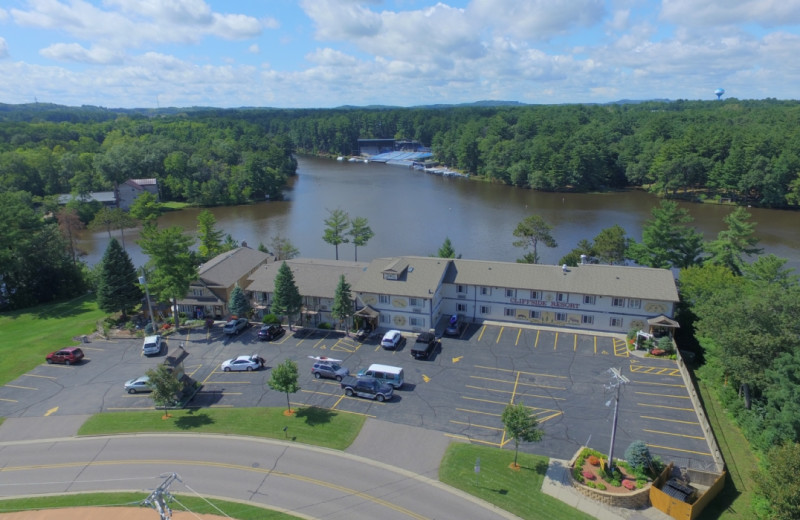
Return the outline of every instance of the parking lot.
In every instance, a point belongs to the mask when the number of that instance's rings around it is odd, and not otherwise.
[[[610,369],[615,368],[630,381],[619,388],[619,416],[614,455],[621,457],[632,440],[645,440],[655,455],[684,465],[689,458],[694,466],[710,464],[712,459],[687,390],[674,361],[630,355],[623,336],[489,324],[468,326],[459,337],[444,337],[429,360],[415,360],[409,353],[412,335],[395,352],[381,349],[379,336],[362,342],[336,332],[320,330],[288,331],[275,341],[261,342],[255,325],[236,336],[224,336],[219,326],[166,337],[166,351],[159,356],[143,357],[141,339],[102,341],[81,345],[87,357],[79,366],[41,365],[0,389],[0,413],[7,417],[89,414],[105,411],[153,409],[149,394],[127,394],[122,385],[164,360],[166,354],[183,357],[185,373],[202,385],[188,406],[220,407],[286,406],[286,396],[268,388],[270,368],[290,357],[299,365],[301,391],[291,395],[292,406],[314,406],[437,430],[451,437],[494,446],[514,446],[503,430],[501,415],[506,404],[523,402],[536,415],[545,433],[542,442],[521,446],[522,450],[569,459],[582,444],[608,451],[617,390]],[[309,356],[337,358],[352,374],[374,362],[404,367],[406,384],[386,403],[344,396],[338,381],[313,378]],[[219,367],[224,360],[247,354],[257,354],[266,360],[266,369],[252,372],[225,372]]]

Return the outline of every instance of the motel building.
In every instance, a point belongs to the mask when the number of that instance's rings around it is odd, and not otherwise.
[[[440,333],[449,315],[460,314],[466,323],[503,322],[510,324],[529,324],[625,334],[630,330],[651,330],[654,326],[671,328],[677,325],[672,319],[679,299],[673,273],[667,269],[591,264],[582,264],[576,267],[425,257],[405,256],[373,260],[352,288],[357,299],[358,315],[372,320],[377,328],[419,332],[435,329]]]

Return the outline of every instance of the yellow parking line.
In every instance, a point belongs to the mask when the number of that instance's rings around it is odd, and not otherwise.
[[[502,431],[505,429],[477,424],[460,421],[450,420],[449,422],[456,424],[465,425],[471,427],[481,428],[486,429],[497,431]]]
[[[203,384],[206,385],[221,384],[238,385],[248,385],[252,383],[248,381],[209,381]]]
[[[558,375],[553,375],[541,373],[537,373],[507,369],[492,367],[477,365],[473,365],[477,368],[506,372],[519,373],[527,375],[556,378],[566,379],[569,377]]]
[[[653,420],[667,422],[672,422],[682,424],[699,425],[699,422],[695,421],[687,421],[657,417],[649,416],[640,416],[640,418]]]
[[[665,394],[658,393],[642,392],[635,392],[635,394],[640,395],[649,395],[663,397],[667,397],[681,399],[690,399],[690,397],[688,396],[680,396]]]
[[[577,351],[577,334],[575,334],[574,337],[574,345],[573,350],[576,351]]]
[[[651,448],[654,448],[675,451],[685,453],[690,453],[694,454],[707,456],[711,456],[711,453],[707,452],[701,452],[697,451],[680,449],[676,448],[651,444],[648,443],[647,446]]]
[[[597,336],[595,336],[593,337],[594,341],[594,354],[597,354]]]
[[[474,443],[478,443],[492,446],[497,447],[503,447],[498,443],[472,438],[467,436],[460,435],[450,434],[445,433],[444,435],[452,438],[466,441]]]
[[[0,398],[0,401],[7,402],[11,402],[15,403],[19,401],[11,399]]]
[[[555,333],[554,346],[554,350],[556,350],[558,341],[558,337],[559,333],[557,332]]]
[[[524,383],[519,383],[519,385],[538,388],[544,388],[558,390],[566,390],[566,387],[561,387],[545,385],[541,385],[532,383],[526,383],[522,382]],[[505,383],[510,384],[511,381],[504,380],[484,377],[480,376],[472,376],[471,374],[470,378],[489,381]]]
[[[537,330],[536,337],[535,341],[534,348],[537,348],[538,346],[539,336],[541,331],[539,330]]]
[[[456,411],[459,411],[468,413],[472,413],[497,417],[501,417],[501,414],[492,413],[473,410],[460,408],[456,408]],[[505,404],[503,403],[496,403],[499,404]]]
[[[499,344],[501,338],[505,327],[501,326],[501,327],[496,340],[496,344]]]
[[[508,403],[503,401],[504,402],[495,401],[487,399],[478,398],[466,396],[461,396],[463,399],[480,402],[483,402],[492,404],[496,404],[504,406]]]
[[[658,405],[642,403],[637,403],[638,406],[661,408],[674,410],[685,411],[689,411],[694,412],[694,408],[681,408],[662,405]]]
[[[50,379],[57,379],[57,377],[55,376],[49,376],[34,374],[21,374],[24,376],[30,377],[34,377]]]
[[[517,337],[515,342],[515,346],[516,346],[520,343],[519,342],[521,335],[522,329],[518,329],[518,332]]]
[[[38,390],[38,388],[23,386],[17,385],[7,384],[3,386],[21,389]]]
[[[517,373],[513,389],[512,390],[512,395],[509,404],[513,404],[514,403],[514,399],[518,385],[520,373],[518,371]]]
[[[685,388],[685,386],[683,385],[677,384],[673,384],[654,382],[643,381],[637,380],[633,380],[632,383],[636,384],[656,386],[661,386],[681,388]]]
[[[705,437],[700,436],[696,436],[683,434],[667,432],[655,430],[642,429],[646,432],[658,434],[675,436],[680,437],[695,439],[701,440],[705,440]]]
[[[484,333],[486,329],[486,325],[482,325],[480,333],[477,339],[479,341],[481,340]]]
[[[464,385],[469,388],[491,392],[502,393],[512,393],[508,390],[504,390],[488,388],[481,387],[470,385]],[[541,395],[524,393],[523,395],[526,397],[530,397],[547,399],[560,400],[564,401],[567,398],[561,398],[544,395]]]

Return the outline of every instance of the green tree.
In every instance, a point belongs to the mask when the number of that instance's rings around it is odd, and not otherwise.
[[[149,384],[152,390],[151,397],[156,407],[161,407],[165,410],[176,402],[183,385],[171,368],[164,364],[159,364],[155,368],[146,370],[146,374],[149,379]]]
[[[276,366],[272,369],[271,376],[268,382],[268,386],[275,391],[285,392],[287,400],[287,408],[289,413],[292,413],[289,394],[298,392],[301,389],[298,383],[299,377],[298,368],[296,363],[290,359],[286,359],[284,362]]]
[[[343,274],[340,277],[335,293],[333,305],[331,309],[331,316],[340,323],[344,323],[345,330],[349,330],[349,325],[346,320],[353,314],[354,306],[352,297],[350,284],[346,280]]]
[[[505,430],[508,434],[515,442],[515,456],[513,464],[517,467],[517,461],[518,449],[520,442],[537,442],[541,440],[543,436],[543,431],[539,428],[537,419],[521,401],[519,403],[506,405],[502,415],[502,420]]]
[[[162,204],[158,202],[158,198],[153,194],[149,192],[143,192],[134,200],[129,209],[129,214],[136,219],[146,222],[154,222],[160,215],[162,211]]]
[[[442,245],[437,252],[436,257],[443,258],[461,258],[461,255],[457,255],[452,245],[450,238],[446,236],[446,238]]]
[[[531,252],[525,255],[522,261],[525,263],[538,263],[540,259],[538,252],[538,245],[540,242],[546,246],[552,248],[557,247],[557,243],[551,234],[552,228],[541,216],[536,215],[532,215],[519,222],[512,235],[520,239],[513,242],[514,247],[528,248],[532,248]]]
[[[352,243],[354,244],[355,252],[355,260],[357,263],[357,251],[359,246],[365,246],[370,239],[374,236],[374,233],[370,227],[366,218],[364,217],[357,217],[350,221],[350,229],[346,232],[352,239]]]
[[[795,442],[776,446],[769,450],[764,459],[763,466],[756,475],[757,493],[766,499],[768,505],[760,511],[760,518],[772,520],[791,520],[800,518],[800,479],[796,478],[800,471],[800,444]]]
[[[302,298],[297,287],[293,274],[287,263],[284,260],[279,268],[275,278],[275,285],[271,307],[271,313],[278,315],[286,315],[290,330],[292,330],[292,317],[300,311],[302,306]]]
[[[760,248],[755,247],[758,242],[757,238],[753,236],[755,223],[748,222],[751,216],[744,207],[739,207],[723,219],[728,228],[719,232],[716,240],[709,243],[707,247],[710,255],[706,261],[711,264],[727,266],[734,274],[741,275],[745,264],[743,256],[758,255],[764,251]]]
[[[687,210],[680,208],[676,202],[668,200],[663,200],[659,207],[654,207],[651,211],[653,218],[647,221],[643,229],[641,243],[631,243],[627,255],[637,263],[645,266],[657,268],[684,268],[700,263],[700,256],[702,252],[702,235],[693,228],[687,225],[693,221]]]
[[[148,284],[150,292],[158,296],[159,301],[171,301],[176,330],[179,326],[179,317],[177,305],[177,300],[186,296],[191,283],[198,278],[197,263],[195,257],[190,248],[194,243],[194,239],[187,235],[183,234],[183,229],[177,226],[160,230],[154,225],[148,225],[143,228],[139,242],[143,253],[150,257],[151,273],[148,278]]]
[[[84,254],[79,248],[77,244],[80,230],[84,229],[86,226],[80,219],[75,209],[64,206],[55,214],[58,221],[59,228],[67,243],[69,248],[69,252],[72,259],[73,263],[77,263],[77,259],[79,255]]]
[[[251,308],[251,306],[244,293],[244,292],[237,283],[231,292],[228,304],[228,308],[230,312],[238,317],[245,317],[249,315]]]
[[[124,235],[124,230],[135,227],[136,223],[134,218],[124,211],[119,208],[110,208],[103,205],[95,215],[91,222],[89,223],[88,228],[93,231],[106,230],[110,239],[112,230],[120,230],[121,234],[123,250],[125,248]]]
[[[620,225],[615,225],[611,227],[602,229],[598,235],[594,238],[594,242],[592,248],[597,259],[601,262],[611,264],[620,264],[624,262],[629,244],[629,240],[626,236],[626,232]]]
[[[197,227],[199,243],[198,246],[198,251],[201,261],[205,262],[223,252],[223,231],[216,229],[216,218],[209,210],[203,210],[197,215],[198,229]]]
[[[800,284],[800,276],[793,274],[795,269],[784,267],[788,259],[778,257],[772,253],[767,255],[759,256],[753,263],[742,265],[743,276],[757,283],[774,284],[787,288]]]
[[[324,221],[326,227],[323,236],[323,240],[327,243],[335,246],[335,257],[338,261],[338,245],[349,242],[345,235],[349,221],[349,216],[344,210],[338,209],[334,210],[328,210],[330,216]]]
[[[294,246],[288,238],[282,237],[281,235],[277,235],[271,238],[270,244],[271,252],[275,256],[277,261],[282,261],[296,258],[300,253],[298,249]]]
[[[108,313],[121,312],[123,320],[127,317],[128,312],[141,303],[142,297],[142,292],[136,283],[138,279],[135,268],[129,256],[116,239],[112,237],[100,263],[100,273],[97,290],[97,302],[100,309]]]

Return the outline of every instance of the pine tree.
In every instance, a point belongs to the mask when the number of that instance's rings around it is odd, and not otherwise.
[[[338,283],[335,294],[334,301],[331,311],[331,315],[338,323],[346,322],[347,318],[353,314],[353,302],[350,290],[351,290],[350,284],[346,280],[344,275],[340,275],[339,283]],[[348,330],[349,326],[345,323],[345,330]]]
[[[110,313],[120,311],[124,320],[128,312],[141,302],[142,292],[136,283],[138,279],[135,269],[129,256],[122,248],[116,238],[112,238],[104,254],[101,264],[97,290],[97,297],[98,307],[105,312]]]
[[[324,221],[326,228],[324,232],[323,239],[325,242],[335,246],[335,256],[338,261],[338,245],[344,243],[348,243],[349,239],[344,236],[349,219],[348,214],[343,210],[337,209],[335,210],[328,210],[331,216]]]
[[[232,291],[230,297],[228,304],[228,308],[231,314],[235,315],[238,317],[244,317],[248,316],[251,309],[251,306],[240,286],[237,284]]]
[[[442,245],[437,252],[436,256],[440,258],[461,258],[461,255],[456,255],[454,248],[453,248],[451,240],[447,236]]]
[[[292,330],[292,316],[296,314],[300,311],[302,304],[302,298],[296,285],[293,274],[286,262],[284,261],[279,269],[275,279],[275,285],[271,310],[272,313],[278,315],[286,315],[289,325],[290,330]]]
[[[545,246],[553,248],[557,247],[557,243],[551,234],[552,228],[540,215],[531,215],[519,223],[513,232],[514,236],[521,239],[513,242],[513,246],[525,248],[531,247],[532,251],[525,254],[518,262],[523,263],[537,263],[541,260],[538,254],[538,245],[541,241]]]
[[[203,262],[223,252],[223,231],[216,229],[216,220],[213,214],[209,210],[204,210],[199,213],[197,218],[198,226],[198,240],[199,238],[198,252]]]

